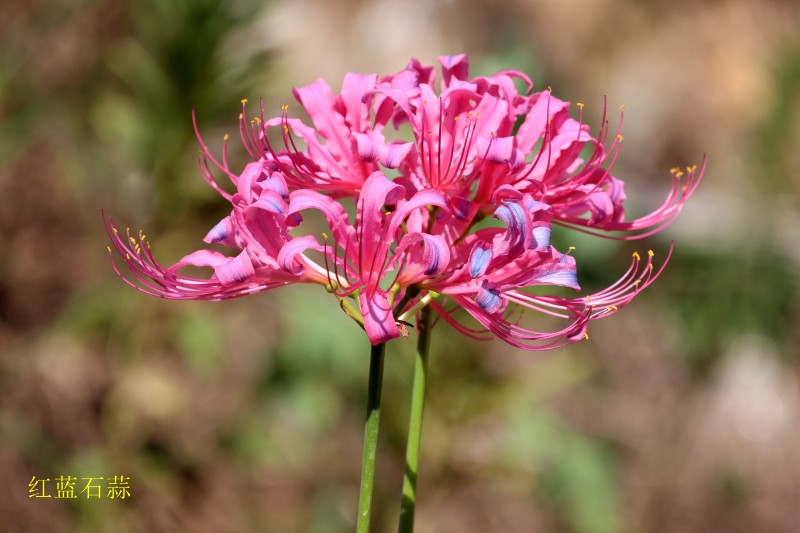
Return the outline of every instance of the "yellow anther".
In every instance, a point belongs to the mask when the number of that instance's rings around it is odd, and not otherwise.
[[[242,100],[241,98],[241,103],[244,104],[245,104],[249,101],[245,98],[243,98]]]
[[[682,192],[685,192],[687,190],[687,186],[685,185],[684,184],[681,188]]]
[[[240,112],[238,116],[239,120],[242,120],[243,118],[243,114],[241,113]]]
[[[108,253],[111,254],[112,252],[111,248],[109,247],[111,246],[107,246]]]
[[[552,87],[548,85],[547,90],[550,92],[552,92]]]
[[[621,143],[624,139],[624,138],[622,134],[618,134],[617,137],[617,138]]]
[[[471,112],[473,111],[469,111],[468,113],[468,117],[469,116],[471,117],[473,113]]]
[[[129,237],[129,241],[133,244],[137,243],[136,242],[135,238],[131,237]]]
[[[457,117],[454,117],[454,121],[457,121],[459,118],[459,116],[455,116]]]
[[[587,303],[591,303],[591,296],[588,296],[586,297]]]
[[[638,281],[637,279],[634,283],[634,284],[637,288],[641,282],[640,278]]]
[[[570,251],[574,251],[576,248],[575,246],[571,246],[567,249]]]
[[[649,257],[653,257],[655,255],[653,251],[652,250],[648,250],[648,252],[647,252]]]
[[[584,104],[579,102],[575,104],[577,105],[577,106],[581,108],[585,107],[584,106]]]
[[[126,233],[128,233],[129,235],[130,231],[130,227],[126,227]]]
[[[129,260],[131,259],[130,255],[126,253],[126,260],[130,261]]]
[[[326,234],[328,233],[323,232],[322,235],[324,240],[326,240],[330,237]]]
[[[635,251],[634,253],[633,251],[632,257],[636,259],[637,261],[641,260],[641,258],[638,252],[639,251]]]
[[[284,131],[288,133],[289,132],[289,128],[288,125],[283,125],[283,127]]]
[[[648,267],[652,272],[653,268],[653,265],[654,264],[650,263],[649,262]]]
[[[227,142],[228,141],[230,137],[229,134],[226,133],[223,137],[223,140]]]
[[[119,231],[115,228],[112,228],[114,233],[117,234],[118,232]]]
[[[618,307],[614,305],[611,305],[606,307],[606,310],[618,310]]]
[[[683,176],[685,174],[682,171],[678,170],[675,174],[675,176],[679,178]]]
[[[624,104],[623,104],[619,106],[619,108],[621,111],[625,109],[626,105]]]
[[[586,332],[584,333],[584,337],[587,341],[589,338],[588,332]]]

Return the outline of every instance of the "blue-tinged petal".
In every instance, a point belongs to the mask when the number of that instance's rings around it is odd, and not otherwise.
[[[270,190],[275,192],[286,201],[289,197],[289,190],[285,179],[282,173],[275,171],[261,184],[263,190]]]
[[[288,205],[277,192],[270,190],[264,190],[257,200],[251,204],[251,207],[265,210],[278,215],[284,215],[288,209]]]
[[[423,261],[425,264],[424,274],[430,276],[435,276],[443,272],[449,264],[450,260],[450,251],[448,246],[443,237],[438,235],[423,234],[422,235],[424,245],[423,256]]]
[[[532,231],[532,240],[529,246],[529,248],[539,251],[545,251],[550,247],[551,239],[551,226],[546,223],[539,223],[540,225],[535,226]]]
[[[207,243],[216,243],[224,241],[230,237],[233,231],[233,228],[230,217],[226,217],[210,230],[203,240]]]
[[[479,290],[475,298],[475,302],[486,312],[492,314],[499,310],[502,304],[502,299],[499,291],[494,288],[491,283],[484,281]]]
[[[512,232],[520,232],[525,225],[526,220],[525,216],[525,212],[519,203],[510,201],[504,201],[502,205],[495,210],[494,216],[502,220]]]
[[[578,290],[580,289],[577,279],[577,273],[575,267],[574,262],[564,261],[560,261],[557,263],[553,264],[551,269],[547,270],[543,270],[532,277],[530,281],[534,284],[549,284],[569,287]],[[566,258],[571,256],[564,255],[562,258]]]
[[[379,160],[382,165],[387,168],[394,169],[398,167],[410,152],[413,146],[413,143],[391,143],[389,144],[385,144],[381,147]]]
[[[459,220],[464,220],[468,217],[472,216],[476,208],[475,204],[468,199],[460,196],[459,196],[452,199],[451,204],[451,208],[454,216]]]
[[[256,274],[251,259],[245,250],[237,256],[228,260],[223,264],[215,267],[215,276],[224,286],[228,286],[245,281]]]
[[[492,258],[492,254],[491,245],[485,241],[481,240],[474,245],[468,261],[469,268],[469,272],[472,277],[478,277],[484,275]]]

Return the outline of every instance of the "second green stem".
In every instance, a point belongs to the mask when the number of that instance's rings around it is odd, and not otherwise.
[[[420,317],[417,323],[418,337],[415,365],[407,446],[406,451],[406,460],[401,507],[398,533],[413,533],[419,459],[428,365],[428,358],[430,346],[430,332],[431,310],[430,306],[426,306],[420,310]]]
[[[369,533],[372,504],[372,496],[374,484],[380,416],[381,393],[383,376],[385,347],[385,342],[371,348],[367,406],[367,416],[365,424],[363,457],[356,533]]]

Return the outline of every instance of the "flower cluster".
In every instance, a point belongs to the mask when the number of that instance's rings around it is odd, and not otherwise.
[[[534,92],[531,80],[519,71],[501,71],[489,77],[469,78],[467,56],[440,57],[441,76],[437,92],[436,69],[413,60],[404,70],[390,76],[346,74],[338,96],[322,79],[293,92],[310,119],[311,125],[290,116],[285,105],[279,117],[267,118],[262,105],[252,119],[243,100],[239,131],[251,161],[240,174],[228,167],[227,136],[220,159],[201,141],[200,169],[205,181],[231,203],[232,213],[211,229],[204,242],[222,244],[236,251],[228,256],[212,249],[195,251],[168,268],[155,261],[145,236],[121,235],[109,219],[107,229],[128,270],[123,273],[111,259],[117,273],[138,290],[164,298],[222,300],[294,283],[319,283],[339,299],[344,310],[363,326],[373,346],[406,333],[405,320],[427,305],[457,330],[478,340],[498,337],[515,346],[528,349],[546,349],[583,339],[588,321],[615,313],[658,277],[667,261],[654,271],[652,251],[645,260],[635,253],[629,270],[615,284],[595,294],[571,298],[542,294],[541,285],[579,289],[575,259],[551,245],[552,224],[615,239],[635,239],[656,233],[675,218],[700,181],[702,168],[673,169],[671,190],[660,207],[644,217],[626,220],[624,183],[610,174],[623,140],[620,130],[611,133],[605,114],[596,137],[584,123],[581,103],[577,119],[570,116],[570,104],[554,97],[549,90]],[[302,235],[303,211],[318,210],[328,223],[330,235]],[[525,309],[565,321],[552,332],[529,328],[520,319]],[[181,274],[183,266],[213,268],[208,279]],[[355,221],[349,216],[345,203],[355,201]],[[233,186],[218,183],[225,176]]]

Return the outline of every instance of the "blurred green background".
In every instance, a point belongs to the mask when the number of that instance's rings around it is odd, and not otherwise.
[[[226,303],[170,302],[139,295],[117,279],[108,265],[100,212],[103,207],[121,224],[145,229],[161,262],[168,263],[201,246],[201,238],[229,208],[198,176],[191,109],[208,144],[217,149],[225,132],[236,133],[240,99],[264,97],[269,111],[292,102],[291,88],[324,76],[335,88],[346,71],[394,73],[413,56],[432,64],[438,54],[470,53],[474,75],[512,67],[531,73],[539,88],[552,84],[556,97],[584,102],[595,131],[605,93],[611,110],[626,103],[625,145],[614,174],[626,181],[633,214],[652,209],[666,192],[670,167],[698,163],[706,152],[710,163],[701,188],[669,231],[640,243],[613,243],[560,232],[560,249],[574,243],[584,288],[600,287],[622,273],[634,249],[663,252],[676,240],[674,259],[661,279],[624,312],[592,325],[590,341],[552,353],[524,353],[498,342],[478,343],[458,337],[443,323],[436,326],[419,487],[418,532],[796,532],[800,521],[800,319],[800,6],[795,0],[647,0],[527,0],[453,2],[354,0],[276,2],[193,0],[5,0],[0,6],[0,483],[0,532],[342,532],[354,529],[369,348],[365,336],[319,287],[292,287]],[[397,340],[388,347],[374,531],[394,531],[398,511],[414,340]],[[130,475],[131,500],[29,499],[30,479]]]

